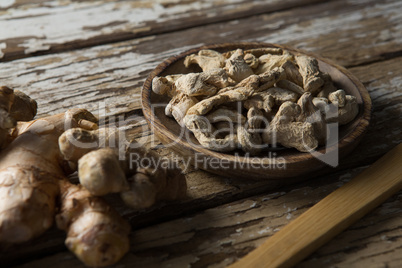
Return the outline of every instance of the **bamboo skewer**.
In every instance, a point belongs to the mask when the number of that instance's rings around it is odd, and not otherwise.
[[[290,267],[296,264],[327,242],[370,211],[384,202],[390,197],[402,189],[402,144],[400,144],[356,177],[346,184],[330,194],[266,241],[259,247],[237,262],[230,266],[230,268],[267,267]]]

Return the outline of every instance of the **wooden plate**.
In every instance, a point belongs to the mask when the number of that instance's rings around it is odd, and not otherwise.
[[[209,150],[201,147],[191,132],[181,128],[173,118],[167,117],[164,113],[165,106],[169,101],[168,97],[155,94],[151,91],[152,79],[156,76],[164,76],[170,74],[197,72],[202,71],[198,67],[188,68],[184,66],[183,61],[186,56],[197,52],[202,49],[210,49],[222,52],[233,50],[238,48],[247,49],[263,47],[276,47],[285,49],[297,55],[303,54],[311,56],[318,60],[321,71],[329,73],[337,87],[344,89],[346,93],[356,97],[359,105],[359,113],[353,121],[339,128],[338,141],[323,148],[318,148],[316,153],[342,158],[354,149],[366,131],[370,121],[371,101],[369,94],[361,82],[344,68],[314,54],[282,45],[263,43],[224,43],[226,44],[208,45],[187,51],[177,56],[170,57],[155,68],[145,81],[142,92],[142,106],[144,115],[151,129],[164,145],[170,148],[182,157],[186,164],[188,161],[197,167],[220,175],[253,179],[273,179],[294,177],[312,172],[327,166],[328,161],[319,160],[316,155],[300,152],[295,149],[289,149],[265,151],[258,157],[246,157],[239,152],[229,153],[221,153]],[[337,162],[332,160],[331,165],[335,166]]]

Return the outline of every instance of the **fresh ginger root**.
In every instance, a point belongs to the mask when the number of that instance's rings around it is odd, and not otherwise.
[[[185,195],[186,187],[185,180],[179,169],[159,169],[155,166],[144,168],[137,166],[130,167],[127,161],[119,160],[119,132],[105,128],[97,130],[97,119],[85,109],[71,109],[64,113],[33,120],[37,107],[36,102],[23,93],[4,87],[0,87],[0,147],[4,148],[0,153],[0,243],[18,243],[27,241],[38,236],[50,228],[55,218],[57,227],[67,232],[65,244],[79,259],[89,266],[100,267],[114,264],[128,251],[130,226],[116,211],[105,203],[102,198],[93,195],[101,195],[111,192],[121,192],[122,198],[135,208],[143,208],[151,206],[158,200],[176,199]],[[123,145],[125,157],[134,152],[140,157],[157,157],[157,155],[146,150],[137,143],[133,142]],[[82,185],[74,185],[69,182],[66,176],[78,167]],[[71,136],[80,143],[71,143]],[[130,145],[137,145],[132,150]]]
[[[60,181],[61,198],[62,202],[59,214],[56,217],[57,227],[67,232],[66,245],[81,261],[90,266],[98,267],[113,264],[119,260],[129,249],[129,241],[127,236],[131,228],[126,221],[122,219],[119,214],[105,203],[101,198],[92,196],[85,188],[80,185],[73,185],[65,180]]]
[[[15,127],[17,121],[28,121],[32,119],[36,114],[37,109],[37,105],[35,101],[23,93],[19,91],[15,91],[5,86],[0,86],[0,148],[4,148],[10,141],[9,136],[9,130]]]
[[[76,186],[69,183],[65,174],[66,165],[58,147],[58,138],[64,132],[65,126],[78,127],[87,120],[92,121],[97,120],[88,111],[81,109],[73,109],[64,113],[27,122],[18,122],[12,134],[14,140],[0,153],[0,242],[18,243],[26,241],[43,233],[52,225],[55,215],[57,197],[62,205],[61,211],[57,218],[58,227],[67,231],[66,245],[88,266],[103,266],[113,264],[123,256],[128,250],[129,241],[127,237],[130,229],[128,224],[108,206],[98,198],[92,199],[87,191],[80,186]]]
[[[146,149],[134,140],[127,142],[123,142],[121,134],[118,130],[111,128],[104,128],[91,131],[79,128],[73,128],[60,135],[59,142],[60,149],[66,160],[71,161],[73,166],[78,164],[78,174],[81,184],[92,194],[96,196],[104,195],[110,193],[121,193],[122,200],[129,206],[138,209],[142,209],[152,206],[156,202],[162,200],[173,200],[181,198],[186,195],[186,181],[180,169],[176,168],[167,168],[157,165],[161,163],[158,155],[152,151]],[[143,159],[146,166],[141,166],[139,159]],[[109,177],[114,177],[113,181]]]

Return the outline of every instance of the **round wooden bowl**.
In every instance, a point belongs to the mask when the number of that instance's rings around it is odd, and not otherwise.
[[[209,49],[224,52],[239,48],[246,49],[266,47],[285,49],[297,55],[302,54],[312,56],[318,60],[321,71],[329,73],[336,86],[345,90],[347,94],[356,96],[359,106],[359,113],[353,121],[339,128],[338,142],[316,150],[318,154],[332,153],[332,157],[343,157],[354,149],[366,131],[370,121],[371,101],[369,94],[361,82],[344,68],[314,54],[282,45],[263,43],[224,43],[226,44],[207,45],[184,52],[177,56],[170,57],[155,68],[145,81],[142,92],[142,102],[143,112],[151,129],[164,145],[171,149],[181,156],[186,163],[191,163],[197,167],[220,175],[253,179],[273,179],[294,177],[315,171],[328,165],[312,154],[299,152],[295,149],[288,149],[265,151],[259,157],[247,157],[242,152],[224,153],[212,151],[201,147],[191,132],[182,127],[172,118],[166,116],[163,110],[169,101],[168,97],[158,95],[152,92],[152,79],[156,76],[165,76],[171,74],[175,74],[195,72],[200,72],[200,67],[186,68],[183,63],[185,57],[202,49]],[[333,161],[332,166],[337,165]]]

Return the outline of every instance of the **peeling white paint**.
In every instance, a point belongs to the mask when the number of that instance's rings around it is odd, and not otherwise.
[[[45,45],[42,40],[34,38],[30,38],[30,39],[24,41],[24,43],[17,45],[20,47],[26,47],[26,49],[24,51],[25,54],[28,54],[40,51],[50,50],[50,45]]]
[[[260,200],[264,201],[267,201],[279,196],[285,195],[287,193],[285,192],[274,192],[276,193],[272,193],[265,196]]]
[[[1,0],[0,3],[0,8],[6,8],[13,5],[15,2],[15,0]]]
[[[226,37],[231,35],[234,34],[234,31],[225,31],[227,32],[223,32],[219,33],[219,36],[222,37]]]
[[[113,50],[121,51],[125,48],[109,45],[101,47],[96,47],[79,51],[62,53],[55,55],[49,55],[18,60],[8,63],[2,63],[2,70],[0,74],[0,81],[4,84],[24,90],[33,98],[38,101],[40,115],[58,113],[73,107],[85,108],[94,111],[98,111],[99,102],[104,102],[108,108],[106,112],[107,116],[112,114],[119,113],[141,107],[139,94],[136,99],[134,94],[139,93],[144,78],[138,74],[154,69],[162,60],[191,48],[189,47],[181,47],[166,51],[157,55],[151,54],[142,54],[131,52],[105,58],[100,57],[99,54],[105,51],[112,54]],[[137,91],[126,92],[122,88],[129,88],[139,82]],[[111,89],[118,89],[122,89],[113,94],[107,93]],[[127,51],[132,49],[131,43],[126,43]],[[54,102],[63,98],[63,103],[54,104]],[[31,71],[34,66],[36,71]]]
[[[3,48],[4,50],[7,46],[8,45],[4,42],[3,42],[1,43],[0,44],[0,59],[3,58],[4,54],[2,51]]]
[[[389,243],[392,243],[392,241],[389,241],[389,239],[387,235],[382,235],[381,238],[381,240],[385,241]]]
[[[271,30],[280,29],[278,28],[285,24],[285,21],[283,20],[279,20],[276,22],[272,23],[268,23],[263,26],[264,27],[260,27],[263,29],[267,29]]]
[[[271,33],[266,36],[261,37],[256,40],[263,42],[281,43],[285,43],[302,39],[310,39],[317,38],[322,35],[330,33],[342,28],[342,31],[350,30],[359,28],[359,25],[355,23],[364,17],[362,15],[360,12],[353,12],[355,13],[343,14],[335,18],[326,17],[315,19],[313,24],[306,26],[301,26],[298,24],[293,24],[281,29],[281,31],[276,31]],[[280,25],[285,22],[278,21],[277,24]]]
[[[315,40],[326,34],[336,32],[344,32],[361,28],[360,21],[379,16],[383,17],[395,25],[392,30],[390,28],[387,32],[383,32],[380,38],[388,40],[390,37],[396,44],[402,44],[402,36],[398,28],[402,28],[402,12],[400,12],[402,5],[402,1],[395,1],[397,2],[386,4],[377,4],[374,8],[370,6],[353,12],[345,12],[336,16],[318,18],[314,20],[314,23],[306,26],[305,25],[293,24],[283,28],[279,31],[275,31],[256,39],[248,40],[249,41],[255,41],[275,43],[287,43],[302,40]],[[274,29],[283,25],[285,21],[279,19],[275,24],[267,24],[262,28],[270,29]],[[314,50],[315,43],[306,43],[299,42],[298,47],[307,47]],[[359,33],[353,38],[364,38],[367,33]],[[367,47],[377,46],[380,44],[376,43],[374,44],[366,44]],[[346,41],[347,39],[340,35],[339,38],[342,41]]]
[[[402,96],[402,77],[400,76],[398,77],[393,77],[393,78],[389,80],[389,83],[383,84],[379,84],[375,82],[367,86],[368,91],[369,90],[371,98],[377,100],[384,100],[397,98]],[[390,90],[390,89],[394,89],[395,90]]]
[[[267,227],[263,229],[259,231],[258,230],[258,234],[262,235],[266,233],[268,233],[272,230],[271,229],[270,227]]]
[[[206,9],[212,7],[214,3],[209,1],[194,2],[190,4],[183,4],[173,5],[165,8],[159,3],[153,3],[148,6],[145,5],[133,8],[135,2],[131,1],[115,3],[114,1],[99,4],[95,2],[88,1],[84,2],[72,2],[67,5],[63,5],[53,6],[49,5],[39,6],[33,6],[28,9],[13,9],[0,16],[0,20],[3,30],[0,31],[0,40],[29,37],[29,40],[19,45],[25,48],[25,53],[48,49],[49,44],[61,44],[77,40],[85,40],[95,36],[111,34],[121,31],[137,31],[146,26],[146,21],[156,21],[159,23],[163,23],[167,21],[180,19],[191,15],[190,10],[197,10]],[[116,22],[122,22],[119,24],[111,25]],[[4,0],[1,0],[4,6]]]
[[[256,201],[255,203],[254,201],[250,206],[250,208],[255,208],[257,205]]]

